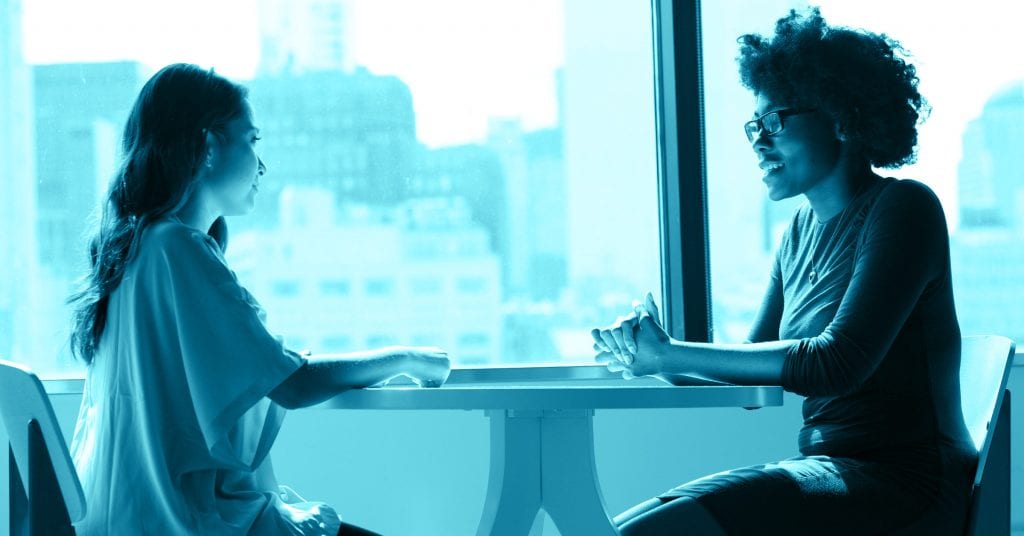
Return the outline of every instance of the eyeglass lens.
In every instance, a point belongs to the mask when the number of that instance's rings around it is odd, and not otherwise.
[[[768,135],[773,135],[779,133],[783,128],[781,115],[777,112],[770,112],[755,120],[749,122],[745,124],[745,130],[748,140],[752,142],[759,131],[763,129],[764,133]]]

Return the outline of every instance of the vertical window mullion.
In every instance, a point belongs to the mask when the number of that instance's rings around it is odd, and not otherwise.
[[[663,293],[666,327],[673,338],[708,343],[711,339],[711,327],[706,178],[704,134],[699,0],[653,0],[656,120]]]

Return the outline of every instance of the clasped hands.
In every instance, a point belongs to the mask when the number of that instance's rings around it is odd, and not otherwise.
[[[658,321],[659,313],[652,295],[648,292],[643,302],[634,302],[634,310],[626,315],[618,317],[614,323],[606,327],[593,329],[591,333],[594,340],[595,361],[604,363],[611,372],[621,372],[624,378],[629,379],[636,377],[656,375],[662,373],[662,357],[664,348],[668,346],[671,340]]]

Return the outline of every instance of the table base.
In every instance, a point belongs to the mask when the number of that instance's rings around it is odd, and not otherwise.
[[[531,533],[541,508],[550,516],[563,535],[614,536],[618,533],[606,511],[595,469],[592,410],[496,410],[487,412],[490,422],[490,474],[482,518],[477,532],[478,536],[520,536]]]

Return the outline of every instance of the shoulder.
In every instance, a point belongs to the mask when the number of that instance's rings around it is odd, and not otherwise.
[[[151,223],[143,231],[137,251],[140,269],[180,272],[200,271],[209,273],[225,271],[227,266],[218,244],[212,237],[176,220],[164,218]]]
[[[928,244],[938,244],[943,240],[948,239],[948,229],[945,215],[940,200],[930,187],[918,181],[907,179],[900,180],[887,178],[881,184],[869,211],[864,230],[864,239],[872,238],[901,241],[909,247],[916,247]]]
[[[883,182],[876,204],[886,207],[896,206],[905,211],[942,212],[941,202],[931,188],[925,184],[912,179],[901,179],[885,178]]]
[[[144,248],[152,250],[158,250],[182,252],[192,251],[196,253],[211,254],[220,257],[219,247],[212,237],[176,220],[164,218],[156,221],[149,225],[144,232],[142,239]]]

